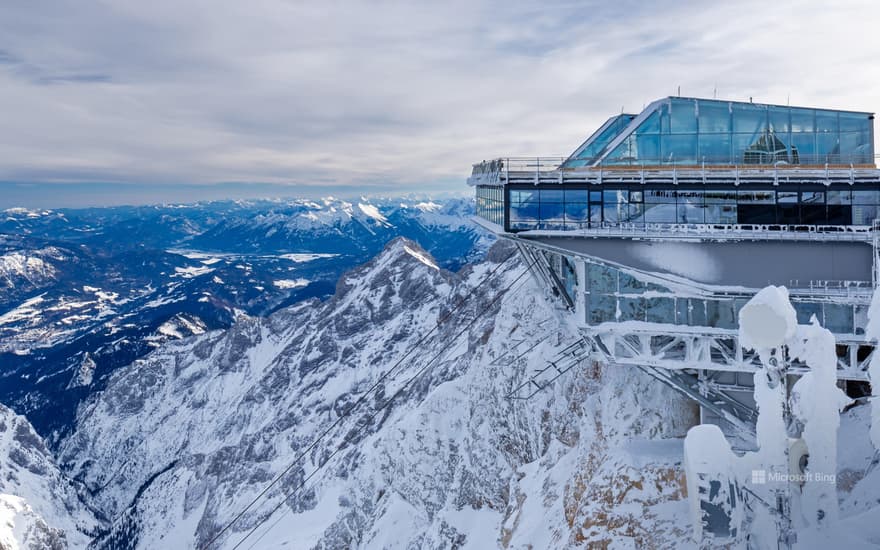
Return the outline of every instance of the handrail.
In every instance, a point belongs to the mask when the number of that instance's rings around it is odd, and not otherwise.
[[[862,242],[870,239],[873,231],[871,226],[847,226],[827,225],[811,226],[805,225],[759,224],[667,224],[648,223],[642,224],[600,222],[600,224],[569,229],[521,229],[516,232],[527,235],[556,235],[601,237],[650,237],[663,238],[667,237],[725,239],[741,239],[745,238],[767,240],[851,241]]]
[[[796,163],[782,161],[766,163],[758,162],[732,162],[729,157],[720,158],[704,157],[688,161],[672,158],[634,159],[630,162],[622,163],[562,167],[567,157],[556,156],[540,157],[502,157],[473,164],[471,177],[476,177],[504,172],[517,172],[536,173],[563,171],[564,173],[633,170],[667,170],[698,171],[741,170],[770,170],[775,171],[798,170],[835,170],[876,169],[880,155],[869,157],[865,155],[801,155]]]

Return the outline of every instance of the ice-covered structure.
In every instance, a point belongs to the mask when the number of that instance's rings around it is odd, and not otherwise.
[[[537,279],[580,328],[583,340],[572,344],[567,357],[540,368],[517,396],[525,397],[581,358],[592,357],[610,365],[634,365],[700,403],[703,423],[718,423],[727,434],[745,434],[735,446],[753,447],[756,417],[753,376],[762,363],[760,353],[741,343],[736,323],[741,309],[763,286],[786,286],[797,323],[807,325],[813,317],[834,335],[835,377],[852,397],[868,394],[868,370],[875,343],[865,335],[868,308],[878,277],[880,172],[875,165],[872,113],[677,97],[655,100],[642,113],[613,116],[566,158],[500,158],[475,164],[468,182],[476,191],[477,222],[516,245]],[[803,361],[792,361],[785,375],[788,387],[809,369]]]

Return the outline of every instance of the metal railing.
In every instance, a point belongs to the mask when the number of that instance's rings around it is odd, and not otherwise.
[[[835,168],[875,168],[880,155],[855,154],[851,155],[829,154],[801,155],[795,161],[769,157],[743,155],[736,158],[703,156],[699,158],[682,159],[671,156],[660,158],[641,158],[623,159],[610,163],[602,163],[566,167],[562,166],[568,158],[559,156],[538,157],[502,157],[473,164],[471,176],[502,172],[544,172],[560,170],[573,171],[585,171],[642,168],[655,167],[659,169],[679,168],[683,170],[744,169],[793,169],[834,167]]]
[[[602,222],[574,229],[522,229],[521,233],[536,234],[558,234],[603,237],[675,237],[679,238],[748,239],[773,240],[845,241],[866,242],[872,238],[873,231],[870,226],[818,225],[820,226],[764,224],[639,224]]]

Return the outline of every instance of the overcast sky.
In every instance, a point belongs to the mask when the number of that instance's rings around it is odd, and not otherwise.
[[[875,111],[880,107],[880,38],[876,34],[880,5],[875,1],[640,2],[625,0],[599,2],[308,2],[293,0],[28,0],[0,2],[0,204],[31,202],[43,206],[104,202],[123,202],[272,195],[463,190],[471,163],[494,156],[566,155],[612,113],[636,112],[655,98],[676,94],[734,99]]]

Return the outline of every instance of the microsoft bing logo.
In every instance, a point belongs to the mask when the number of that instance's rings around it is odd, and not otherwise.
[[[751,480],[753,484],[766,484],[767,480],[766,471],[762,469],[763,470],[752,470]]]

